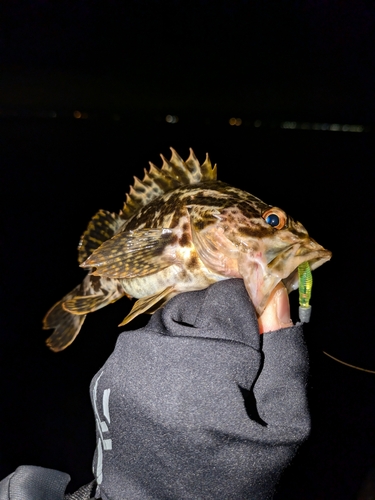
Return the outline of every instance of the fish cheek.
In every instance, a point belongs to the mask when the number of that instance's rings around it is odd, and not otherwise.
[[[239,226],[237,230],[240,236],[243,237],[250,237],[254,236],[254,229],[250,228],[252,227],[244,226]]]

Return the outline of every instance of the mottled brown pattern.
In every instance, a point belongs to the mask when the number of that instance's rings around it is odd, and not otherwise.
[[[180,243],[181,247],[185,247],[189,246],[191,242],[191,238],[189,233],[183,233],[183,234],[179,240],[179,245]]]
[[[191,271],[198,269],[199,265],[199,262],[198,257],[196,254],[192,254],[191,258],[190,259],[187,263],[187,268]]]
[[[204,229],[205,225],[205,224],[204,220],[200,218],[196,218],[193,222],[193,225],[196,230],[200,231]]]
[[[216,218],[212,214],[212,209],[217,208],[228,223],[238,222],[243,225],[249,218],[260,217],[269,206],[250,194],[237,189],[219,181],[207,181],[196,184],[193,188],[189,186],[184,186],[167,193],[158,198],[139,210],[135,217],[125,224],[122,230],[130,230],[140,226],[149,227],[159,227],[167,215],[171,215],[171,221],[168,227],[173,228],[178,226],[180,219],[186,212],[187,207],[190,211],[194,206],[195,219],[193,223],[198,230],[202,230],[209,225],[216,222]],[[259,229],[255,229],[258,235]],[[184,232],[186,227],[185,222]]]
[[[276,231],[274,228],[270,227],[266,227],[262,225],[258,224],[254,222],[251,226],[241,226],[238,228],[238,232],[241,236],[248,237],[263,238],[267,236],[272,236],[272,234]]]
[[[175,210],[173,211],[173,215],[172,220],[169,227],[172,228],[174,228],[178,226],[182,217],[185,215],[186,215],[186,207],[182,206],[177,206]]]
[[[178,240],[178,237],[175,233],[170,240],[169,244],[171,245],[175,245],[176,244]]]
[[[170,160],[163,158],[161,170],[151,163],[142,180],[136,177],[119,215],[100,210],[90,222],[80,242],[80,263],[89,271],[82,284],[64,297],[46,314],[43,327],[56,329],[48,340],[49,347],[56,351],[63,349],[72,342],[78,333],[86,314],[117,300],[125,295],[139,299],[122,324],[126,323],[145,311],[152,313],[177,293],[202,289],[219,280],[234,277],[242,277],[257,312],[261,314],[272,290],[282,280],[289,291],[296,287],[296,269],[301,261],[309,261],[313,270],[331,257],[330,253],[311,239],[302,225],[286,215],[282,210],[267,204],[251,194],[216,180],[216,166],[212,167],[209,157],[201,166],[191,149],[189,157],[185,163],[173,149]],[[276,229],[265,222],[263,214],[272,210],[281,211],[286,220],[285,226]]]
[[[94,291],[96,292],[100,291],[101,287],[101,278],[98,276],[91,275],[90,278],[90,280],[92,284]]]

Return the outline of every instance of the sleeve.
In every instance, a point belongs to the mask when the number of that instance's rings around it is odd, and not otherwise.
[[[300,444],[308,437],[310,430],[310,419],[308,407],[306,389],[309,364],[307,350],[303,337],[302,325],[263,334],[263,346],[264,362],[259,376],[254,386],[254,394],[259,415],[266,424],[264,435],[268,442],[274,444],[291,443]]]
[[[34,466],[25,466],[18,467],[15,471],[0,482],[0,500],[63,500],[66,487],[70,480],[70,476],[68,474],[55,470]]]
[[[256,314],[242,281],[234,278],[217,283],[206,289],[177,295],[153,315],[146,328],[120,334],[115,350],[92,384],[93,405],[100,416],[98,423],[98,451],[94,464],[101,498],[128,498],[140,500],[174,498],[215,500],[219,498],[262,500],[270,499],[280,475],[293,458],[300,442],[308,435],[309,423],[305,390],[307,370],[307,354],[303,339],[302,328],[298,326],[260,336]],[[242,390],[252,397],[263,423],[249,415]]]

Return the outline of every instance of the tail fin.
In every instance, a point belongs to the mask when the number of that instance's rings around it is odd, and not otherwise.
[[[80,330],[87,315],[76,315],[69,312],[63,308],[63,304],[68,300],[70,300],[80,294],[81,285],[79,285],[66,295],[49,310],[43,320],[43,329],[54,329],[53,333],[46,341],[47,346],[54,352],[58,352],[66,348],[74,341]]]

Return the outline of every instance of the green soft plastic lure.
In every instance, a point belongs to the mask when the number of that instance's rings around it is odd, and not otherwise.
[[[310,266],[307,260],[298,266],[299,284],[299,313],[300,321],[305,323],[309,322],[311,314],[311,307],[309,303],[310,302],[313,280]]]

